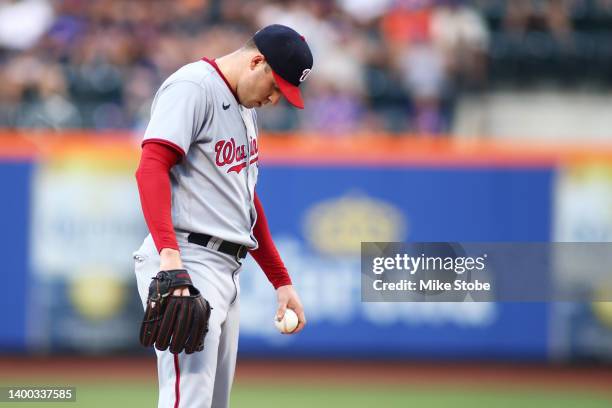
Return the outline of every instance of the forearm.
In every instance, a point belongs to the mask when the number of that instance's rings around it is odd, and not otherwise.
[[[256,193],[254,200],[257,213],[257,222],[254,228],[254,234],[259,244],[258,250],[249,251],[266,275],[268,279],[276,289],[283,286],[292,284],[289,274],[277,250],[272,238],[262,205]]]

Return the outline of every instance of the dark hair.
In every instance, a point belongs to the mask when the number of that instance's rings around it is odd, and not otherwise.
[[[253,37],[252,37],[243,45],[242,49],[257,50],[259,51],[257,45],[256,45]]]
[[[254,50],[260,53],[259,49],[255,43],[254,38],[250,38],[241,48],[243,50]],[[265,72],[269,72],[271,69],[269,65],[266,60],[265,65]]]

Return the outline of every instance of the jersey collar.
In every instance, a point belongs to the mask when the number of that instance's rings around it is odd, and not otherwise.
[[[213,66],[225,83],[230,91],[233,95],[238,103],[240,103],[237,95],[230,85],[230,84],[227,79],[219,68],[217,64],[214,59],[209,59],[205,57],[204,56],[201,60],[206,62]]]

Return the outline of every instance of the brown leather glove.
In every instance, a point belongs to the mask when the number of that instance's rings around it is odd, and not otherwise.
[[[208,331],[208,325],[212,308],[208,302],[193,285],[190,277],[187,271],[183,269],[160,271],[153,279],[150,285],[146,309],[140,332],[140,341],[143,346],[148,347],[155,345],[158,350],[165,350],[169,347],[171,353],[177,354],[183,351],[188,354],[203,350],[205,336]],[[191,295],[185,296],[178,296],[172,295],[174,288],[187,287]]]

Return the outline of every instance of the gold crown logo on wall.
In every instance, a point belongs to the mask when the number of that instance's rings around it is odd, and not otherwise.
[[[127,297],[127,289],[124,282],[107,273],[103,270],[89,270],[71,280],[69,288],[69,293],[70,299],[76,310],[84,317],[91,321],[99,321],[112,318],[119,313],[126,303]]]
[[[366,196],[352,194],[335,199],[328,200],[320,203],[311,208],[306,215],[304,225],[304,234],[311,246],[323,254],[332,255],[354,255],[360,252],[361,242],[387,242],[402,241],[406,238],[407,222],[401,211],[396,207],[386,202]]]

